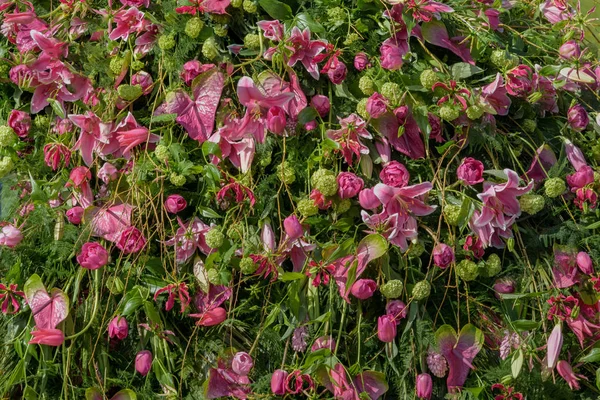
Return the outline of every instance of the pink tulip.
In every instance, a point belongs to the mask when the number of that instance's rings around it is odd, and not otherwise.
[[[378,327],[377,334],[380,341],[387,343],[393,342],[397,334],[396,326],[396,322],[393,317],[394,316],[388,315],[383,315],[378,318]]]
[[[172,195],[168,196],[164,204],[165,208],[168,212],[172,214],[176,214],[182,211],[187,207],[187,203],[185,199],[181,195],[177,194]]]
[[[588,253],[584,252],[579,252],[576,257],[576,261],[579,268],[583,273],[590,275],[594,272],[594,269],[592,260]]]
[[[76,206],[66,211],[66,216],[68,221],[73,224],[77,225],[81,224],[83,217],[85,211],[83,207],[77,206]]]
[[[434,264],[440,268],[445,269],[453,262],[455,258],[453,249],[449,246],[443,243],[439,243],[434,247],[433,254]]]
[[[577,42],[573,40],[571,40],[564,43],[559,49],[559,53],[562,59],[571,60],[577,59],[581,56],[581,51],[579,46]]]
[[[0,246],[6,246],[12,248],[16,247],[22,240],[23,236],[20,230],[12,225],[5,225],[0,233]]]
[[[87,269],[94,270],[106,265],[108,262],[108,253],[104,247],[98,243],[92,242],[88,242],[83,245],[81,250],[77,257],[77,261],[82,267]]]
[[[321,117],[321,118],[325,118],[329,113],[330,109],[330,102],[328,97],[323,95],[316,95],[312,97],[310,104],[317,112]]]
[[[472,185],[483,182],[483,176],[484,166],[482,162],[470,157],[468,157],[463,159],[460,165],[457,170],[457,174],[458,178],[468,185]]]
[[[422,373],[417,376],[416,381],[416,394],[418,398],[423,399],[430,400],[432,393],[432,380],[431,376],[427,373]]]
[[[117,316],[109,323],[108,329],[109,337],[112,338],[117,338],[121,340],[125,339],[128,335],[128,325],[125,317]]]
[[[267,113],[267,128],[272,132],[279,135],[283,134],[286,126],[286,118],[284,110],[281,107],[275,106],[270,107]]]
[[[63,344],[65,338],[63,332],[59,329],[39,329],[31,332],[32,338],[29,342],[29,344],[42,344],[57,347]]]
[[[284,223],[284,229],[290,241],[294,241],[298,239],[304,235],[304,232],[301,224],[296,216],[292,214],[285,219],[283,225]]]
[[[377,288],[377,284],[374,280],[370,279],[359,279],[351,286],[351,292],[353,296],[361,300],[364,300],[372,297]]]
[[[589,118],[588,114],[584,108],[580,104],[576,104],[569,108],[567,113],[568,121],[571,128],[577,132],[585,130],[589,123]]]
[[[288,376],[287,372],[281,369],[277,369],[273,374],[271,380],[271,389],[274,395],[282,396],[286,394],[286,389],[285,384]]]
[[[362,179],[357,176],[353,173],[349,172],[342,172],[337,176],[338,188],[338,194],[341,199],[353,198],[363,189],[364,183]]]
[[[150,370],[152,363],[153,357],[152,353],[148,350],[143,350],[138,352],[135,359],[135,370],[143,376],[146,376]]]
[[[563,342],[562,326],[559,322],[553,329],[548,339],[547,346],[547,367],[552,370],[556,365],[559,357]]]
[[[243,376],[247,376],[252,368],[253,366],[253,362],[252,358],[248,353],[244,352],[237,352],[234,356],[232,362],[232,370],[237,374]]]

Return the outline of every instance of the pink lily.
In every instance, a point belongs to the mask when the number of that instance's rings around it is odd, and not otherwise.
[[[482,103],[488,107],[488,111],[492,114],[507,115],[511,102],[510,98],[508,96],[506,87],[503,83],[503,79],[501,74],[497,73],[495,80],[491,83],[483,87],[481,92],[480,99]]]
[[[112,133],[118,141],[123,155],[127,160],[131,156],[130,152],[133,148],[141,144],[156,143],[160,140],[160,136],[153,134],[146,128],[138,124],[132,114],[129,112],[125,119],[118,124]]]
[[[234,200],[235,202],[240,203],[247,198],[250,202],[250,206],[253,207],[255,203],[255,198],[253,192],[249,188],[234,180],[230,179],[229,183],[224,185],[217,194],[217,200],[222,204],[229,204],[230,200]]]
[[[245,137],[238,140],[233,140],[232,137],[236,137],[236,123],[240,123],[238,118],[230,121],[211,136],[208,140],[214,143],[218,143],[221,151],[221,157],[229,159],[233,165],[243,173],[245,173],[249,170],[252,163],[255,152],[255,142],[253,138],[249,137]],[[217,165],[220,161],[219,157],[213,156],[213,163]]]
[[[145,18],[144,13],[140,11],[135,7],[130,7],[128,10],[122,9],[114,15],[114,22],[116,23],[116,27],[109,34],[109,39],[112,40],[119,40],[117,39],[127,40],[130,34],[143,31],[148,22]]]
[[[346,162],[351,165],[353,164],[353,158],[354,154],[359,159],[361,154],[369,154],[369,148],[361,142],[360,138],[372,139],[372,135],[366,130],[366,122],[356,114],[354,113],[345,118],[339,118],[341,128],[337,130],[328,130],[326,133],[328,138],[340,144],[342,153]]]
[[[578,171],[587,165],[583,152],[569,140],[567,138],[565,141],[565,152],[568,159],[576,171]]]
[[[435,1],[427,0],[409,0],[405,3],[406,11],[412,13],[413,18],[417,21],[429,22],[435,17],[436,19],[440,19],[440,12],[450,13],[454,11],[454,9],[444,4]]]
[[[302,31],[297,27],[293,27],[290,36],[286,42],[288,46],[286,46],[292,53],[288,61],[288,66],[292,67],[299,61],[302,63],[311,76],[315,79],[319,79],[319,70],[317,65],[314,61],[314,58],[325,49],[327,41],[318,40],[310,40],[311,33],[308,27]]]
[[[1,310],[3,314],[14,314],[18,312],[20,308],[20,305],[15,296],[21,297],[25,296],[24,292],[17,290],[19,285],[15,284],[11,284],[7,286],[1,283],[0,284],[0,294]]]
[[[540,4],[539,8],[543,15],[550,23],[555,24],[563,20],[571,19],[574,10],[569,5],[566,0],[546,0],[544,3]]]
[[[190,317],[199,319],[196,324],[202,326],[213,326],[223,322],[226,318],[226,310],[222,307],[220,307],[225,301],[229,299],[232,293],[232,289],[225,286],[209,284],[208,293],[200,290],[194,299],[194,304],[200,313],[189,314]]]
[[[59,58],[68,56],[68,44],[64,42],[61,42],[55,38],[49,37],[40,32],[35,30],[31,30],[30,33],[31,37],[36,44],[40,49],[42,53],[52,58]]]
[[[263,20],[258,22],[257,23],[258,27],[262,29],[264,37],[273,41],[277,42],[283,40],[284,34],[284,26],[280,21],[276,20],[270,21]]]
[[[409,241],[416,239],[418,235],[417,228],[417,221],[413,216],[406,214],[401,214],[397,213],[389,215],[385,211],[379,214],[369,215],[364,209],[361,213],[363,222],[370,228],[366,233],[379,233],[391,243],[399,247],[402,251],[406,251],[409,245]]]
[[[188,14],[195,15],[199,13],[226,14],[226,8],[230,5],[231,0],[190,0],[188,5],[176,8],[176,12],[180,14]]]
[[[474,65],[475,63],[471,55],[469,48],[469,43],[464,40],[464,37],[456,37],[450,38],[447,30],[443,22],[434,20],[422,23],[421,32],[423,37],[427,42],[440,47],[445,48],[451,51],[459,57],[465,62]]]
[[[195,254],[196,249],[200,249],[205,254],[210,254],[212,250],[205,242],[205,234],[212,228],[196,217],[191,220],[185,224],[178,218],[179,227],[176,232],[175,236],[164,243],[170,246],[175,246],[176,260],[179,264],[185,263],[188,260]]]
[[[403,215],[408,215],[412,214],[418,216],[425,216],[430,214],[435,211],[436,207],[427,205],[424,200],[424,197],[433,187],[430,182],[424,182],[419,184],[399,188],[379,183],[372,189],[375,195],[384,206],[384,210],[390,215],[396,214]]]
[[[169,311],[174,307],[176,293],[178,295],[181,307],[181,313],[183,313],[191,301],[187,285],[185,282],[177,284],[170,284],[164,287],[157,290],[153,298],[156,301],[159,295],[166,292],[168,295],[167,301],[165,305],[165,310]]]
[[[84,114],[73,114],[69,115],[69,119],[78,127],[81,129],[80,136],[73,149],[76,150],[80,150],[82,158],[86,165],[91,165],[93,161],[93,151],[103,145],[107,145],[111,144],[112,134],[111,135],[112,124],[102,122],[99,117],[89,110]]]
[[[567,361],[562,360],[557,363],[557,370],[563,379],[568,383],[569,387],[573,390],[579,390],[580,386],[578,380],[583,379],[588,380],[584,375],[574,373],[571,366]]]

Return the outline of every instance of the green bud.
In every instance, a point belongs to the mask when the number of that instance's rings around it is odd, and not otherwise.
[[[522,210],[523,211],[531,215],[534,215],[544,209],[545,205],[545,201],[544,197],[540,195],[530,194],[524,194],[519,199],[519,203]]]
[[[114,75],[119,75],[121,72],[122,68],[124,64],[124,59],[117,57],[113,58],[112,58],[109,64],[109,67],[111,71]]]
[[[429,282],[425,280],[422,281],[418,282],[414,285],[414,286],[412,290],[412,295],[414,299],[418,301],[427,298],[430,294],[431,290],[431,286]]]
[[[187,21],[185,28],[185,34],[191,38],[194,39],[198,37],[204,26],[204,22],[199,18],[198,17],[194,17]]]
[[[336,177],[333,171],[328,170],[324,169],[319,169],[312,175],[312,179],[313,187],[321,192],[324,196],[328,197],[333,196],[337,193],[338,189],[338,185]]]
[[[562,178],[556,177],[554,178],[550,178],[545,181],[544,186],[545,193],[547,197],[551,198],[555,198],[563,194],[566,190],[566,186],[565,182]]]
[[[420,81],[422,86],[427,89],[432,89],[433,85],[438,82],[440,81],[436,72],[430,69],[426,70],[422,71],[420,75]]]
[[[365,97],[360,100],[357,104],[356,109],[357,112],[362,118],[367,119],[370,117],[367,111],[366,106],[368,100],[369,99]]]
[[[17,142],[18,138],[13,129],[8,126],[4,125],[0,127],[0,147],[11,147]]]
[[[456,272],[459,277],[466,282],[475,280],[479,274],[479,269],[478,265],[474,262],[465,258],[464,260],[460,261],[456,266]]]
[[[291,164],[287,161],[285,161],[277,166],[277,177],[285,184],[289,185],[295,182],[296,178],[295,171]]]
[[[380,291],[385,298],[389,299],[395,299],[400,297],[402,293],[404,286],[402,281],[398,280],[390,280],[384,284],[380,287]]]
[[[381,93],[385,98],[389,100],[392,105],[396,106],[400,104],[401,99],[402,95],[400,87],[397,83],[391,82],[387,82],[382,85],[381,89]]]
[[[303,199],[298,202],[297,207],[297,208],[301,215],[305,217],[309,217],[318,214],[319,210],[318,206],[316,205],[312,199]]]
[[[452,106],[446,105],[443,106],[439,108],[439,117],[447,121],[453,121],[458,118],[460,117],[460,111],[456,108]]]
[[[214,249],[220,248],[223,244],[224,236],[220,229],[221,228],[215,227],[211,229],[205,234],[205,241],[208,246]]]
[[[257,3],[251,0],[244,0],[243,3],[243,9],[248,13],[253,14],[257,12]]]
[[[483,264],[479,270],[479,274],[484,277],[492,277],[497,275],[501,272],[502,268],[502,263],[500,258],[497,254],[493,253],[488,258]]]
[[[466,111],[466,114],[468,118],[472,120],[476,120],[483,116],[484,112],[483,108],[477,105],[473,105],[469,107],[468,107]]]
[[[358,83],[359,88],[364,94],[368,96],[372,95],[375,91],[375,85],[371,78],[369,76],[365,75],[366,76],[362,76],[359,80],[359,85]]]
[[[258,266],[253,261],[250,257],[245,257],[240,260],[240,268],[241,272],[245,275],[250,275],[254,273],[257,270]]]
[[[175,186],[180,187],[186,184],[186,177],[182,175],[179,175],[175,173],[172,173],[170,176],[170,182]]]
[[[244,37],[244,44],[247,48],[252,49],[259,49],[260,47],[260,37],[258,34],[250,33]]]
[[[461,206],[452,204],[446,204],[443,209],[443,214],[445,218],[447,223],[452,226],[458,226],[460,217]]]
[[[142,95],[142,87],[139,85],[133,85],[123,84],[118,87],[117,90],[118,93],[121,98],[126,101],[134,101]]]
[[[164,34],[166,35],[161,35],[158,39],[158,45],[161,50],[166,51],[171,49],[175,47],[176,43],[174,35],[170,34]]]
[[[209,37],[203,44],[202,49],[202,53],[208,60],[212,60],[218,57],[219,53],[218,46],[217,48],[217,43],[214,37]]]

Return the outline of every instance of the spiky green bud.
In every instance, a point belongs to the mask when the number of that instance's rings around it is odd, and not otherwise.
[[[250,257],[245,257],[240,260],[240,264],[239,264],[241,272],[245,275],[249,275],[254,273],[257,269],[258,267],[253,261]]]
[[[297,208],[301,215],[305,217],[309,217],[318,214],[319,210],[318,206],[316,205],[312,199],[303,199],[298,202],[297,207]]]
[[[289,161],[285,161],[277,166],[277,177],[284,183],[288,185],[294,183],[296,179],[295,170]]]
[[[465,258],[464,260],[460,261],[456,266],[456,273],[462,280],[467,281],[473,281],[478,277],[479,273],[479,269],[478,265],[474,262]]]
[[[459,118],[460,114],[459,110],[456,108],[452,106],[448,105],[445,105],[439,108],[439,117],[447,121],[452,121],[458,118]]]
[[[164,162],[169,159],[170,153],[167,146],[160,144],[156,146],[155,151],[155,155],[158,160]]]
[[[215,24],[213,27],[214,34],[220,37],[226,37],[228,33],[228,25],[226,24]]]
[[[182,175],[179,175],[175,173],[172,173],[170,176],[170,182],[175,186],[180,187],[186,184],[186,177]]]
[[[369,98],[363,98],[357,103],[356,110],[357,112],[362,118],[367,119],[369,118],[369,115],[367,111],[366,106],[368,99]]]
[[[461,206],[459,205],[450,204],[446,204],[443,209],[443,214],[447,223],[452,226],[458,226],[461,208]]]
[[[418,282],[413,286],[412,293],[411,293],[414,299],[418,301],[421,300],[426,299],[430,294],[431,290],[431,286],[429,282],[425,280],[422,281]]]
[[[546,196],[550,198],[555,198],[563,194],[566,190],[566,186],[565,182],[562,178],[557,177],[553,178],[550,178],[545,181],[544,186]]]
[[[397,83],[393,82],[387,82],[382,85],[381,89],[381,93],[385,98],[389,100],[392,105],[397,106],[400,102],[402,97],[402,93],[400,87]]]
[[[203,56],[210,60],[212,60],[218,57],[219,53],[216,40],[215,38],[211,36],[204,42],[202,48],[202,52]]]
[[[220,274],[218,270],[214,268],[212,268],[207,271],[207,277],[209,282],[214,285],[219,285],[221,282],[221,278]]]
[[[400,297],[402,293],[404,286],[402,280],[390,280],[384,284],[380,287],[380,291],[383,296],[389,299],[395,299]]]
[[[123,84],[118,87],[117,90],[118,93],[121,98],[126,101],[134,101],[142,95],[142,87],[139,85],[135,85]]]
[[[500,258],[497,254],[493,253],[488,258],[483,265],[479,269],[479,274],[484,277],[492,277],[498,275],[502,270],[502,262]]]
[[[158,39],[158,45],[161,50],[166,51],[170,50],[175,47],[176,43],[174,35],[170,34],[163,34],[165,35],[161,35]]]
[[[260,36],[257,34],[252,33],[248,33],[244,38],[244,44],[247,48],[252,49],[259,49],[260,47]]]
[[[351,205],[351,203],[350,199],[342,199],[342,200],[334,202],[333,207],[337,214],[342,214],[346,212],[350,209]]]
[[[243,10],[248,13],[253,14],[257,12],[257,3],[251,0],[244,0],[243,3]]]
[[[412,243],[408,249],[407,254],[408,258],[417,258],[421,256],[424,253],[425,249],[421,242],[415,242],[417,243]]]
[[[117,57],[113,58],[112,58],[109,64],[109,67],[111,71],[114,75],[119,75],[121,72],[122,68],[124,64],[124,59]]]
[[[14,167],[14,164],[11,158],[7,156],[6,156],[1,160],[0,161],[0,178],[4,177],[12,171]]]
[[[340,7],[333,7],[328,9],[327,10],[327,15],[330,22],[334,24],[341,23],[342,23],[347,19],[347,15],[345,11]]]
[[[466,111],[466,114],[468,118],[472,120],[476,120],[483,116],[484,112],[483,108],[477,105],[473,105],[469,107],[468,107]]]
[[[537,126],[537,121],[535,120],[529,119],[525,119],[522,124],[523,130],[528,133],[532,133],[536,130]]]

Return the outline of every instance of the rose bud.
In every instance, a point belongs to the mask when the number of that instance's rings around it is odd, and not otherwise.
[[[108,262],[108,253],[104,247],[98,243],[92,242],[88,242],[83,245],[81,250],[76,258],[78,262],[82,267],[87,269],[94,270],[106,265]]]
[[[187,203],[185,199],[181,195],[177,194],[172,195],[168,196],[164,204],[165,208],[168,212],[172,214],[176,214],[182,211],[187,207]]]
[[[349,172],[342,172],[337,176],[338,188],[338,194],[341,199],[353,198],[363,189],[364,183],[362,179],[357,176],[353,173]]]
[[[377,288],[377,285],[375,281],[370,279],[359,279],[351,286],[351,292],[353,296],[361,300],[365,300],[372,297]]]
[[[285,385],[288,374],[286,371],[279,369],[273,372],[271,380],[271,389],[274,394],[280,396],[285,395],[286,391]]]
[[[237,352],[234,356],[232,363],[232,370],[237,374],[243,376],[247,376],[253,366],[253,362],[252,358],[248,353],[244,352]]]
[[[128,335],[128,326],[127,322],[125,318],[120,316],[116,316],[109,324],[108,328],[109,338],[117,338],[121,340],[125,339]]]
[[[317,112],[321,117],[321,118],[325,118],[329,113],[330,109],[330,104],[329,99],[327,96],[321,95],[316,95],[312,97],[310,104]]]
[[[470,157],[466,157],[468,158],[464,158],[457,170],[457,174],[458,178],[468,185],[472,185],[483,182],[483,176],[484,166],[482,162]]]
[[[443,269],[447,268],[455,259],[453,249],[449,246],[443,243],[439,243],[434,247],[433,254],[434,264],[439,267]]]

